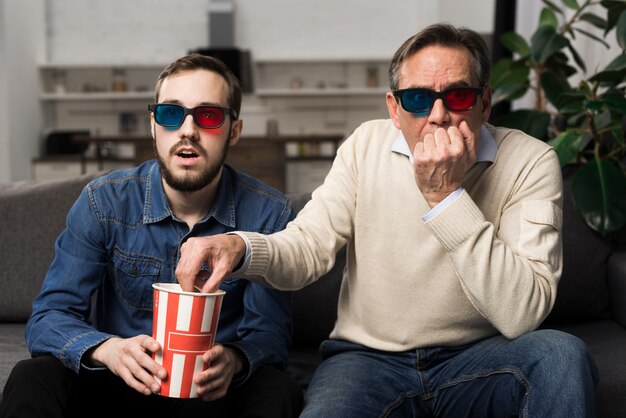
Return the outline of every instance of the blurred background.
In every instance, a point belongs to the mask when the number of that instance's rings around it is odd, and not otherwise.
[[[193,0],[175,1],[153,0],[0,0],[0,181],[63,178],[97,170],[128,167],[151,156],[147,104],[153,101],[155,79],[166,64],[193,50],[221,57],[241,79],[244,92],[242,115],[245,139],[231,151],[228,162],[288,192],[313,190],[324,178],[337,146],[364,120],[387,117],[385,94],[388,88],[387,69],[391,56],[404,40],[431,23],[444,22],[467,26],[484,35],[495,57],[505,53],[495,40],[502,31],[515,29],[522,34],[533,27],[541,7],[541,0],[512,1],[482,0],[315,0]]]

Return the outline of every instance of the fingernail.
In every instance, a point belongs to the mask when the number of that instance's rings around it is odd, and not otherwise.
[[[159,385],[155,383],[151,387],[152,392],[154,393],[158,393],[159,389]]]
[[[159,370],[158,375],[159,378],[161,379],[165,379],[167,376],[167,374],[165,370]]]

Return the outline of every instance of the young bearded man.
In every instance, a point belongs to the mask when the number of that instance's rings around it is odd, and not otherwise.
[[[178,417],[296,417],[300,411],[302,394],[298,385],[281,370],[285,367],[291,336],[291,295],[237,278],[224,282],[220,288],[225,291],[216,338],[217,344],[201,356],[210,366],[194,376],[198,399],[178,399],[159,396],[159,380],[167,377],[165,370],[150,357],[161,348],[152,336],[152,283],[176,282],[175,273],[181,246],[187,239],[238,230],[271,233],[282,229],[293,216],[285,195],[224,164],[229,147],[237,143],[242,131],[241,96],[238,80],[220,60],[194,53],[169,64],[157,79],[155,103],[149,106],[156,161],[148,161],[135,168],[113,172],[89,183],[68,214],[67,227],[56,242],[56,255],[33,306],[33,312],[26,329],[26,339],[33,358],[17,363],[5,387],[1,417],[59,417],[112,414]]]

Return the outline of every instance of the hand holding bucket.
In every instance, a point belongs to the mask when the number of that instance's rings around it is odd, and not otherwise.
[[[165,368],[168,374],[167,378],[163,380],[156,378],[161,384],[160,395],[179,398],[192,398],[197,397],[196,385],[192,382],[194,374],[208,368],[208,364],[202,360],[202,355],[214,345],[217,328],[222,301],[225,292],[207,293],[186,292],[182,291],[180,285],[176,283],[154,283],[153,321],[153,338],[159,342],[161,349],[153,355],[155,361]]]

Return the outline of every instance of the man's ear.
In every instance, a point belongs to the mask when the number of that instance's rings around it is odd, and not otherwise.
[[[229,145],[234,145],[239,141],[241,134],[243,126],[243,122],[241,119],[237,119],[232,122],[230,129],[231,129],[230,136]]]
[[[399,113],[398,115],[400,105],[394,96],[392,92],[386,92],[386,102],[388,110],[390,117],[396,128],[400,129],[400,124]]]
[[[155,127],[154,113],[150,113],[150,129],[153,140],[156,140]]]

